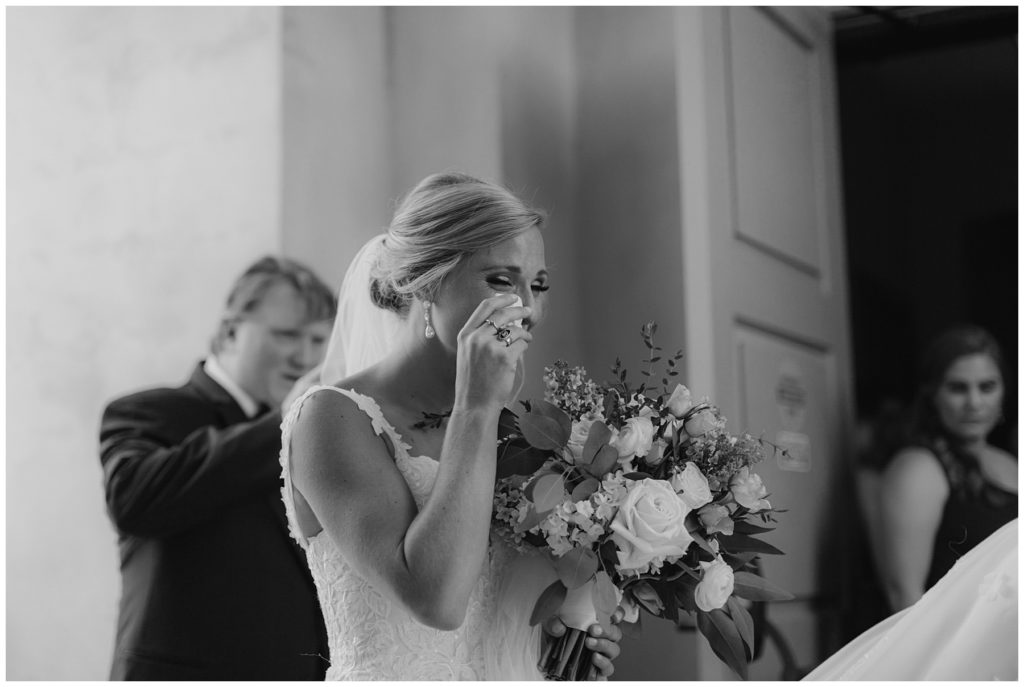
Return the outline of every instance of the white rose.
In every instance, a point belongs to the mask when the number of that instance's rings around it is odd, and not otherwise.
[[[770,509],[770,503],[764,498],[768,493],[759,475],[750,472],[748,467],[744,467],[733,476],[730,482],[730,489],[735,500],[742,506],[753,512]]]
[[[572,457],[572,461],[574,465],[579,463],[581,459],[583,449],[591,428],[595,420],[593,419],[582,418],[573,422],[570,437],[567,443],[567,447]]]
[[[697,607],[706,612],[723,607],[733,592],[734,584],[734,576],[732,568],[720,557],[711,562],[701,562],[704,573],[695,590],[695,600]]]
[[[671,484],[691,509],[697,509],[711,502],[712,496],[708,480],[693,462],[687,462],[684,470],[673,475],[671,479]]]
[[[619,432],[613,443],[618,452],[620,458],[637,457],[643,457],[649,452],[653,441],[655,428],[651,421],[649,409],[645,408],[638,417],[628,419],[625,425]]]
[[[684,431],[691,437],[696,438],[702,436],[713,429],[716,425],[716,419],[713,413],[709,408],[695,413],[685,420]]]
[[[615,569],[625,574],[646,572],[651,563],[659,565],[671,556],[682,556],[693,539],[686,528],[684,520],[690,509],[665,480],[645,479],[631,482],[627,494],[610,525],[612,531],[611,538],[617,544],[619,562]]]
[[[683,385],[678,383],[666,403],[666,407],[671,414],[677,418],[683,418],[692,406],[691,392]]]
[[[721,505],[710,505],[700,511],[698,515],[701,523],[709,534],[712,533],[720,532],[726,535],[733,535],[735,524],[731,519],[729,509]]]

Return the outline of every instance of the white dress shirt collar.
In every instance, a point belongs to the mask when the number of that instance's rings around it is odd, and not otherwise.
[[[251,419],[259,413],[259,404],[232,379],[217,360],[215,356],[211,355],[204,361],[203,370],[230,395],[239,405],[247,417]]]

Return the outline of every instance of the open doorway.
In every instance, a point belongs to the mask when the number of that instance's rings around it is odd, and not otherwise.
[[[937,7],[848,7],[834,14],[851,318],[857,418],[864,425],[910,401],[914,386],[916,362],[923,347],[940,329],[968,321],[989,329],[1003,346],[1009,368],[1004,421],[990,439],[1016,455],[1018,163],[1017,152],[1017,7]],[[854,556],[865,568],[852,574],[850,611],[845,631],[849,639],[887,614],[868,556]]]

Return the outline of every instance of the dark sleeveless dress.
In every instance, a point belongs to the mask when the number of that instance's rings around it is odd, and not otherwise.
[[[985,481],[976,495],[965,488],[955,488],[951,479],[949,468],[943,465],[947,480],[950,484],[951,493],[944,507],[942,517],[934,542],[932,561],[926,581],[926,589],[930,588],[949,571],[957,560],[1001,527],[1018,516],[1018,502],[1017,495]]]

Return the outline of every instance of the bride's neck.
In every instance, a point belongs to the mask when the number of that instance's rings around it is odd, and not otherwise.
[[[402,403],[413,410],[435,413],[450,410],[454,404],[456,363],[454,354],[447,351],[437,339],[426,339],[418,327],[408,327],[405,332],[401,342],[394,353],[384,362],[382,371],[392,382]]]

